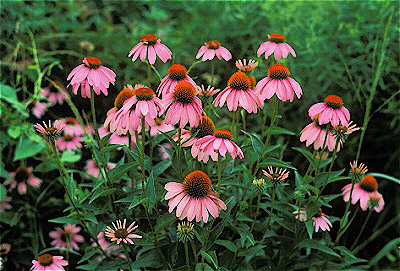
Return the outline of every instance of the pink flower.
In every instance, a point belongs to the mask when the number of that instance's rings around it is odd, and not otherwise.
[[[160,39],[158,39],[156,35],[151,34],[147,34],[142,37],[142,41],[137,44],[130,52],[128,56],[129,57],[133,55],[132,59],[133,63],[140,55],[140,59],[142,62],[146,62],[146,56],[148,56],[148,61],[152,66],[155,62],[157,56],[165,63],[168,59],[172,59],[171,58],[172,53],[169,48],[162,44]]]
[[[43,88],[42,92],[38,93],[43,97],[48,98],[48,102],[54,104],[58,103],[61,105],[62,105],[65,99],[62,93],[59,92],[58,88],[60,88],[63,93],[68,97],[70,97],[70,96],[67,91],[61,84],[61,83],[57,81],[52,81],[49,86],[45,88]]]
[[[307,221],[308,217],[307,219],[306,210],[304,208],[300,208],[300,210],[298,211],[294,211],[293,214],[297,215],[294,217],[300,221],[304,222]]]
[[[319,148],[323,148],[323,144],[325,140],[326,133],[326,129],[330,128],[325,125],[320,125],[316,122],[314,121],[305,127],[300,133],[301,133],[300,140],[301,142],[306,141],[306,146],[308,146],[314,143],[314,149],[318,150]],[[329,130],[328,133],[326,141],[326,147],[327,147],[329,151],[333,151],[335,147],[336,143],[336,140],[331,130]],[[340,149],[340,145],[339,143],[337,150],[338,152]]]
[[[13,188],[17,187],[18,192],[21,196],[27,193],[27,187],[26,183],[27,183],[32,186],[38,188],[41,186],[42,180],[32,175],[32,172],[33,168],[31,167],[28,168],[24,166],[19,166],[16,170],[16,171],[9,174],[11,178],[4,181],[4,185],[10,185],[10,190],[15,189]]]
[[[47,109],[46,104],[47,103],[43,103],[35,101],[33,103],[34,105],[32,109],[32,113],[36,118],[41,119],[45,113]]]
[[[72,135],[64,133],[64,134],[62,137],[55,141],[57,149],[61,150],[59,151],[70,150],[76,150],[77,148],[81,148],[82,146],[81,142],[83,142],[83,141],[82,137]]]
[[[177,64],[173,64],[168,70],[168,75],[163,78],[160,84],[157,89],[157,94],[163,98],[168,94],[173,92],[177,84],[181,83],[182,82],[188,82],[192,84],[195,89],[197,87],[195,82],[188,76],[188,73],[186,69],[183,65]]]
[[[245,73],[248,73],[255,69],[258,65],[258,62],[254,60],[249,60],[248,63],[246,59],[243,59],[243,61],[241,60],[237,60],[235,63],[237,68],[241,71]]]
[[[208,135],[198,140],[193,144],[191,152],[193,157],[198,159],[200,161],[207,162],[210,156],[214,162],[218,160],[218,154],[224,157],[228,152],[233,159],[237,156],[242,159],[244,158],[243,152],[232,140],[232,133],[226,130],[220,129],[216,129],[213,135]]]
[[[112,244],[111,243],[110,241],[109,243],[105,237],[105,233],[104,232],[100,232],[97,237],[98,238],[98,242],[101,247],[107,254],[111,254],[113,256],[122,257],[120,258],[125,258],[125,257],[124,253],[114,253],[112,252],[118,249],[118,246],[116,246],[108,247]],[[93,246],[97,246],[96,242],[91,245]]]
[[[215,41],[210,41],[206,43],[205,42],[205,46],[201,46],[195,59],[199,59],[202,55],[202,61],[211,60],[212,60],[216,55],[219,60],[223,60],[221,59],[224,58],[224,60],[229,61],[232,57],[231,53],[224,47],[222,47],[219,41],[213,40]]]
[[[188,147],[193,145],[198,139],[199,138],[194,137],[190,130],[182,129],[181,130],[181,146],[184,147]],[[178,137],[178,133],[176,133],[172,138],[177,142],[179,141]]]
[[[77,226],[74,224],[66,224],[65,226],[64,224],[64,229],[58,228],[57,226],[56,231],[51,231],[49,234],[50,237],[54,239],[51,243],[52,246],[60,248],[67,248],[73,250],[79,250],[79,248],[77,244],[77,242],[84,242],[84,240],[83,236],[77,234],[80,232],[81,228]]]
[[[210,118],[206,116],[202,116],[201,120],[198,125],[190,128],[190,130],[191,131],[182,129],[181,132],[181,143],[183,147],[188,147],[193,145],[199,139],[204,137],[208,135],[214,135],[215,129],[216,131],[214,123]],[[176,133],[172,138],[177,142],[179,142],[178,133]]]
[[[212,96],[220,91],[220,89],[216,89],[213,87],[209,85],[208,85],[206,89],[203,84],[202,86],[201,84],[201,87],[197,86],[198,92],[199,90],[199,95],[207,97]]]
[[[128,136],[120,136],[116,133],[112,133],[112,134],[109,139],[109,144],[113,144],[126,145],[128,146],[129,142],[129,140]],[[99,134],[101,139],[102,138],[111,133],[104,127],[102,127],[99,130]],[[131,141],[133,146],[129,146],[134,148],[135,144],[135,137],[133,136],[131,136]],[[117,148],[117,150],[120,150],[122,148]]]
[[[291,46],[284,42],[286,41],[285,36],[278,34],[270,34],[272,35],[268,35],[269,41],[262,43],[259,48],[257,52],[258,57],[260,57],[265,51],[265,58],[267,59],[270,54],[274,53],[275,59],[277,61],[279,61],[281,57],[285,58],[287,57],[289,53],[293,55],[292,56],[296,57],[295,51],[291,48]]]
[[[216,107],[218,106],[222,107],[226,103],[229,111],[236,111],[239,106],[244,108],[250,113],[255,113],[263,107],[263,102],[259,98],[257,94],[252,90],[252,84],[251,80],[245,73],[241,72],[235,72],[230,78],[228,82],[228,87],[218,94],[213,103]]]
[[[126,228],[126,219],[124,219],[123,223],[119,220],[116,221],[116,226],[113,221],[112,224],[114,228],[114,229],[108,226],[105,232],[105,235],[110,238],[112,242],[116,240],[118,245],[122,241],[125,243],[135,244],[134,243],[131,239],[136,238],[142,238],[142,236],[136,234],[130,233],[138,227],[138,225],[135,226],[135,222],[132,222],[128,228]]]
[[[368,205],[369,209],[373,208],[377,213],[381,212],[383,210],[384,206],[384,202],[383,197],[379,192],[375,191],[369,194],[369,198]]]
[[[268,171],[263,170],[263,174],[269,178],[272,182],[277,183],[282,181],[289,177],[289,171],[286,169],[284,169],[276,167],[274,172],[273,167],[269,166],[267,167]]]
[[[285,65],[281,64],[275,64],[270,67],[268,71],[268,76],[259,81],[256,86],[255,91],[257,93],[260,95],[261,100],[270,99],[275,93],[281,101],[285,101],[290,100],[291,103],[294,98],[295,93],[299,100],[302,94],[302,90],[299,84],[293,79],[289,77],[290,73],[289,69]]]
[[[202,115],[205,114],[202,108],[202,104],[200,99],[197,96],[196,98],[197,92],[191,83],[187,82],[180,82],[175,88],[173,92],[166,95],[163,101],[166,108],[170,108],[166,111],[165,123],[174,125],[179,122],[180,129],[184,127],[187,123],[190,123],[190,126],[196,126],[198,125]]]
[[[102,179],[102,176],[96,162],[92,159],[88,159],[84,168],[85,169],[87,174],[99,179]],[[108,168],[111,169],[115,167],[115,165],[110,163],[107,164]],[[90,177],[85,175],[85,178],[88,179]]]
[[[69,134],[75,136],[82,136],[84,135],[84,131],[78,120],[72,117],[68,117],[60,120],[61,125],[64,125],[64,133]]]
[[[44,136],[45,140],[49,142],[53,142],[59,138],[60,136],[61,131],[64,129],[65,125],[61,121],[57,120],[55,121],[53,125],[52,125],[50,119],[48,126],[43,120],[43,126],[39,124],[38,123],[34,125],[35,129]]]
[[[334,95],[330,95],[325,98],[324,103],[319,103],[312,105],[308,111],[309,116],[313,119],[318,118],[319,124],[326,124],[330,122],[334,127],[340,124],[344,126],[348,126],[348,122],[350,118],[350,114],[348,110],[343,106],[343,100],[338,96]]]
[[[32,260],[33,267],[32,265],[31,270],[32,271],[62,271],[66,270],[62,267],[68,265],[67,261],[63,260],[63,256],[53,256],[49,254],[44,254],[40,256],[39,255],[38,261],[34,260]]]
[[[372,202],[375,202],[374,198],[379,198],[376,205],[373,206],[378,213],[383,209],[384,205],[384,201],[382,195],[377,191],[378,187],[378,184],[376,180],[373,176],[368,175],[363,177],[361,181],[355,184],[352,193],[352,198],[351,203],[356,204],[360,200],[360,206],[363,211],[367,210],[368,207],[373,205],[369,202],[371,197],[373,197]],[[344,197],[343,198],[345,202],[349,201],[352,184],[350,183],[342,188],[342,193]]]
[[[81,94],[83,98],[90,97],[90,87],[92,86],[95,93],[99,96],[102,91],[107,97],[108,91],[109,83],[114,84],[116,75],[112,70],[106,67],[102,66],[101,60],[95,57],[85,57],[82,64],[73,69],[68,76],[67,80],[71,80],[70,84],[73,88],[74,95],[76,95],[80,86],[81,88]]]
[[[319,210],[315,216],[311,218],[314,220],[315,232],[319,232],[317,231],[320,229],[323,231],[330,231],[330,227],[332,227],[332,223],[329,220],[327,215],[323,214],[321,209],[319,209]]]
[[[10,209],[13,207],[8,203],[11,202],[12,198],[8,196],[6,196],[0,203],[0,212],[3,212],[8,209]]]
[[[165,132],[172,131],[174,128],[174,126],[170,124],[166,124],[163,119],[159,118],[156,118],[154,121],[153,125],[150,126],[150,135],[154,137],[155,136],[161,133],[160,132]]]
[[[186,176],[183,183],[170,182],[165,185],[165,189],[169,192],[165,195],[165,200],[169,200],[168,204],[170,214],[177,206],[176,215],[182,221],[186,216],[188,221],[192,221],[196,216],[196,222],[200,222],[201,218],[206,224],[209,217],[209,212],[214,218],[218,217],[220,209],[226,210],[226,206],[224,202],[216,197],[212,189],[212,184],[210,179],[206,173],[196,170]]]

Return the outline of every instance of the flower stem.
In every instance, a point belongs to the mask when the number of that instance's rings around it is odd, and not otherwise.
[[[257,218],[259,211],[260,208],[261,194],[259,194],[257,200],[257,208],[252,224],[249,232],[252,233],[252,231],[255,225],[255,222]]]
[[[178,170],[180,178],[181,179],[183,179],[182,165],[181,160],[181,139],[181,129],[179,126],[177,131],[178,133],[178,145],[177,156],[178,166]]]
[[[95,132],[95,137],[98,144],[99,149],[100,147],[100,138],[98,130],[96,115],[95,111],[94,96],[95,95],[93,87],[90,87],[90,96],[91,110],[93,121],[93,125]]]
[[[220,193],[221,179],[221,157],[219,153],[218,154],[218,163],[217,161],[218,169],[218,197],[220,197]]]
[[[339,244],[338,243],[341,237],[347,230],[355,218],[360,208],[360,207],[358,204],[356,211],[355,211],[353,216],[347,224],[343,230],[342,231],[342,227],[341,226],[338,232],[337,236],[335,240],[335,244]]]
[[[142,120],[142,124],[141,131],[142,135],[141,142],[142,147],[141,150],[141,166],[143,177],[142,184],[143,190],[144,188],[144,182],[146,178],[145,169],[145,142],[146,138],[145,127],[145,119],[143,116]]]
[[[359,232],[358,237],[357,235],[356,239],[350,249],[350,251],[352,251],[356,245],[368,221],[374,209],[372,208],[371,208],[367,216],[367,217],[364,222],[360,231]]]
[[[271,205],[270,216],[269,216],[266,228],[265,233],[267,233],[271,220],[272,214],[273,214],[275,199],[276,189],[276,185],[273,186],[272,195],[272,200]]]
[[[210,85],[213,86],[214,82],[215,66],[215,59],[216,58],[212,59],[211,64],[211,80]]]
[[[148,88],[151,88],[151,65],[148,61],[147,63],[148,67]]]
[[[124,252],[124,253],[129,265],[129,270],[133,269],[132,268],[132,263],[130,259],[129,253],[127,249],[125,244],[123,244]]]
[[[190,271],[190,267],[189,256],[188,246],[187,242],[184,242],[185,253],[186,259],[186,266],[188,271]]]

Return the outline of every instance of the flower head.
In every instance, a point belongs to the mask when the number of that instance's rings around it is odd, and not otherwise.
[[[83,236],[77,234],[80,232],[81,228],[77,226],[74,224],[66,224],[65,226],[64,224],[64,229],[58,228],[57,226],[56,231],[51,231],[48,235],[54,239],[51,243],[52,246],[60,248],[67,248],[73,250],[79,250],[79,248],[77,242],[83,242],[84,240]]]
[[[10,189],[15,189],[13,188],[17,187],[18,192],[21,196],[27,193],[27,184],[37,188],[41,186],[42,180],[34,176],[33,176],[32,172],[33,168],[31,167],[26,167],[21,165],[17,168],[15,172],[10,173],[11,178],[4,181],[4,185],[10,185]]]
[[[253,184],[253,188],[258,194],[262,194],[265,190],[265,181],[262,177],[261,179],[254,179],[252,183]]]
[[[250,113],[255,113],[263,107],[263,102],[259,98],[257,94],[251,89],[253,85],[251,79],[243,72],[240,71],[233,74],[229,79],[227,88],[226,88],[218,94],[213,103],[216,107],[218,106],[222,107],[226,103],[229,111],[237,111],[238,106],[242,107]]]
[[[313,119],[317,118],[320,125],[330,123],[334,126],[338,126],[340,124],[347,127],[349,126],[348,122],[350,118],[350,114],[348,110],[344,106],[343,100],[338,96],[334,95],[330,95],[325,98],[324,103],[319,103],[312,105],[308,111],[309,116]]]
[[[293,55],[292,56],[296,57],[295,51],[291,48],[291,46],[286,43],[286,39],[284,35],[276,34],[270,34],[272,35],[268,35],[268,37],[269,41],[262,43],[259,48],[257,52],[258,57],[260,57],[264,52],[266,60],[273,52],[276,59],[274,60],[279,61],[281,57],[285,58],[287,57],[289,53]]]
[[[8,196],[7,196],[1,201],[0,202],[0,212],[3,212],[8,209],[10,209],[13,207],[8,203],[11,202],[12,198]]]
[[[238,60],[235,62],[236,66],[239,70],[243,72],[248,73],[255,69],[258,65],[258,62],[254,60],[250,60],[248,61],[245,59],[244,58],[242,62],[242,60]]]
[[[162,118],[156,118],[153,123],[150,127],[150,135],[153,136],[160,134],[160,130],[162,132],[167,132],[173,130],[174,130],[174,126],[170,124],[166,124]]]
[[[264,170],[263,169],[263,174],[269,178],[274,184],[276,184],[286,179],[289,175],[289,171],[286,169],[276,167],[275,170],[275,172],[271,166],[268,166],[268,172]]]
[[[350,170],[350,175],[352,178],[358,182],[361,181],[362,177],[368,172],[368,170],[367,166],[362,163],[358,164],[358,161],[354,160],[356,161],[350,162],[351,172]]]
[[[354,122],[350,121],[347,126],[341,125],[333,126],[333,130],[332,131],[334,136],[336,140],[339,140],[341,145],[343,145],[344,142],[347,141],[348,136],[355,131],[359,130],[361,128],[357,127],[356,128],[356,124],[351,124]]]
[[[125,243],[135,244],[132,240],[134,238],[142,238],[142,236],[135,234],[131,232],[136,229],[138,225],[135,226],[135,221],[131,223],[129,227],[127,229],[126,226],[126,220],[125,218],[123,222],[120,221],[122,220],[117,220],[115,225],[113,221],[112,224],[114,228],[113,230],[111,227],[107,226],[105,233],[106,236],[110,238],[111,238],[111,242],[116,241],[119,245],[121,241]]]
[[[177,230],[177,234],[178,240],[184,243],[191,241],[194,237],[195,236],[195,232],[193,230],[194,224],[187,222],[183,221],[185,222],[178,223]]]
[[[270,99],[275,93],[281,101],[288,101],[292,102],[294,98],[295,93],[299,100],[302,94],[302,90],[299,84],[293,79],[289,77],[290,73],[289,69],[285,65],[281,64],[275,64],[270,67],[268,71],[268,76],[259,81],[256,86],[255,91],[257,93],[260,95],[261,100]]]
[[[211,181],[207,174],[199,170],[196,170],[186,176],[182,183],[170,182],[165,185],[165,189],[169,192],[165,195],[165,200],[169,200],[168,204],[170,214],[177,206],[176,215],[180,220],[182,220],[187,217],[188,221],[192,221],[196,216],[196,222],[199,222],[202,218],[205,223],[207,223],[209,216],[209,212],[214,218],[218,217],[220,208],[226,210],[226,206],[223,201],[217,198],[212,190],[212,186]]]
[[[63,256],[53,256],[49,254],[44,254],[40,256],[39,255],[38,261],[34,260],[32,260],[33,267],[32,265],[31,270],[32,271],[62,271],[66,270],[62,267],[68,265],[67,261],[63,260]]]
[[[32,112],[32,113],[36,118],[41,119],[44,115],[47,109],[47,107],[46,103],[42,103],[37,101],[38,100],[33,100],[32,105],[33,103]]]
[[[67,80],[71,80],[69,85],[73,86],[73,91],[76,96],[77,93],[80,86],[81,88],[81,94],[83,98],[90,97],[90,87],[93,87],[94,92],[99,96],[102,91],[107,97],[109,84],[114,84],[116,75],[112,70],[106,67],[102,66],[101,60],[95,57],[85,57],[82,64],[73,69],[68,76]]]
[[[216,55],[219,60],[225,59],[223,60],[229,61],[232,57],[231,53],[224,47],[222,47],[220,42],[216,40],[212,41],[210,41],[206,43],[205,42],[205,46],[201,46],[195,59],[199,59],[202,55],[202,61],[211,60],[212,60]]]
[[[212,96],[220,91],[220,89],[216,89],[213,87],[209,85],[208,85],[206,89],[204,85],[200,85],[202,86],[197,86],[198,92],[199,90],[199,95],[207,97]]]
[[[140,60],[144,63],[146,60],[146,56],[151,66],[155,63],[157,55],[164,63],[171,58],[172,53],[168,47],[161,43],[161,41],[156,35],[152,34],[147,34],[142,37],[141,42],[134,46],[132,50],[129,53],[128,57],[134,56],[132,58],[133,63],[140,55]]]
[[[102,176],[102,174],[100,174],[100,170],[97,164],[93,159],[90,159],[86,161],[86,164],[84,168],[85,169],[87,174],[96,178],[100,179],[104,178]],[[108,168],[111,169],[115,167],[115,165],[110,163],[107,164]],[[89,179],[90,177],[85,175],[85,178]]]
[[[64,129],[64,133],[65,133],[76,136],[83,136],[84,134],[84,130],[77,119],[72,117],[68,117],[60,120],[61,124],[65,125]]]
[[[318,232],[319,228],[320,229],[323,231],[330,231],[330,229],[332,226],[332,224],[328,218],[328,216],[322,213],[322,209],[319,209],[319,210],[315,216],[311,218],[314,220],[315,232]]]
[[[58,120],[56,120],[53,125],[52,125],[50,120],[48,125],[47,126],[45,122],[43,122],[44,127],[38,123],[35,125],[34,126],[38,132],[44,135],[46,141],[50,143],[55,141],[56,140],[60,137],[60,133],[63,129],[65,126],[65,124],[62,124],[62,122]]]
[[[56,143],[56,147],[61,151],[68,150],[75,150],[78,148],[82,148],[82,146],[81,142],[83,142],[83,141],[82,137],[78,136],[71,135],[66,133],[63,133],[65,134],[54,143]]]
[[[301,142],[306,141],[306,146],[313,144],[315,150],[317,150],[324,147],[324,142],[329,151],[333,151],[336,144],[336,140],[332,132],[332,128],[327,125],[319,125],[316,120],[305,127],[301,132],[300,140]],[[340,144],[337,145],[337,151],[340,151]],[[326,142],[324,141],[326,136]]]
[[[307,221],[308,218],[307,217],[306,209],[302,208],[301,207],[299,211],[294,211],[293,214],[295,214],[295,218],[302,222]]]
[[[173,64],[168,70],[168,74],[163,78],[158,88],[157,89],[157,93],[160,97],[164,98],[167,94],[172,93],[177,85],[178,84],[182,82],[189,82],[196,90],[196,83],[190,78],[186,69],[183,65],[179,64]]]
[[[382,211],[384,207],[384,200],[382,195],[376,191],[369,194],[368,206],[370,210],[372,208],[378,213]]]
[[[43,97],[48,98],[48,102],[54,104],[58,103],[62,105],[65,99],[64,95],[70,97],[66,89],[62,86],[60,82],[56,81],[51,81],[53,82],[50,82],[49,86],[45,88],[43,88],[42,92],[38,93]],[[65,93],[63,95],[61,92]]]

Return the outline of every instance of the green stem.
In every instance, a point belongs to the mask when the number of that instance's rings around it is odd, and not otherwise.
[[[94,96],[95,95],[93,87],[90,87],[90,98],[91,110],[93,121],[93,125],[95,132],[95,137],[99,148],[101,147],[100,144],[100,138],[98,130],[96,115],[95,111]]]
[[[181,129],[179,126],[177,130],[178,136],[178,145],[177,156],[178,166],[178,170],[180,178],[181,179],[183,179],[183,173],[181,159],[181,141]]]
[[[191,242],[191,246],[192,248],[195,261],[196,266],[198,262],[198,257],[195,245],[194,246],[194,242]]]
[[[187,242],[184,242],[184,246],[186,259],[186,266],[188,271],[190,271],[190,267],[189,256],[188,246]]]
[[[265,233],[267,233],[271,220],[272,214],[273,214],[275,199],[276,190],[276,186],[274,184],[272,192],[272,201],[271,205],[270,216],[269,216],[266,228]]]
[[[151,66],[149,62],[147,62],[148,68],[148,88],[151,88]]]
[[[201,60],[194,62],[189,68],[187,71],[188,73],[189,74],[192,69],[192,67],[193,69],[195,65],[196,66],[198,64],[204,62]]]
[[[259,194],[257,200],[257,208],[252,224],[249,232],[252,233],[252,231],[255,225],[255,222],[257,218],[260,208],[261,196],[261,194]]]
[[[131,155],[129,153],[129,149],[131,148],[132,144],[132,136],[128,131],[128,148],[127,159],[129,163],[133,162]],[[135,188],[134,177],[134,172],[133,167],[130,171],[130,175],[132,188]]]
[[[243,126],[243,130],[246,131],[246,111],[242,109],[241,112]]]
[[[129,253],[127,249],[125,244],[123,244],[124,252],[126,258],[128,262],[129,268],[129,270],[132,270],[132,263],[130,258]]]
[[[353,216],[347,224],[343,230],[342,229],[341,227],[339,230],[337,236],[335,240],[335,244],[339,244],[338,243],[341,237],[347,230],[352,223],[356,216],[360,208],[360,207],[358,204],[356,211],[355,211]]]
[[[218,197],[220,197],[220,193],[221,179],[221,157],[219,153],[218,154],[218,163],[217,161],[218,169]]]
[[[210,85],[213,86],[214,82],[215,66],[215,59],[216,58],[212,59],[211,68],[211,80]]]
[[[142,120],[142,124],[141,131],[142,135],[141,142],[142,147],[141,152],[141,166],[143,177],[142,184],[143,190],[144,188],[144,182],[146,178],[145,167],[145,142],[146,138],[145,127],[145,119],[143,116]]]
[[[356,238],[353,244],[350,249],[350,251],[352,251],[356,245],[368,221],[374,209],[375,208],[371,208],[367,216],[367,217],[364,222],[359,233]]]

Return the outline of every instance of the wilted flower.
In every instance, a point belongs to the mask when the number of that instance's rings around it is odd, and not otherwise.
[[[65,126],[65,124],[63,124],[58,120],[55,121],[53,125],[52,125],[50,119],[48,126],[44,121],[43,124],[45,126],[43,126],[38,123],[35,125],[34,126],[38,132],[44,135],[46,141],[50,143],[54,142],[56,140],[60,137],[60,133],[63,129]]]
[[[204,85],[201,85],[201,87],[197,86],[198,92],[199,90],[199,95],[208,97],[211,96],[212,96],[220,91],[220,89],[216,89],[213,87],[209,85],[208,85],[206,89]]]
[[[357,182],[361,180],[364,174],[365,175],[368,171],[368,170],[367,166],[362,163],[361,162],[358,166],[358,162],[356,160],[350,163],[351,168],[350,175],[352,178],[353,179],[357,181]]]

